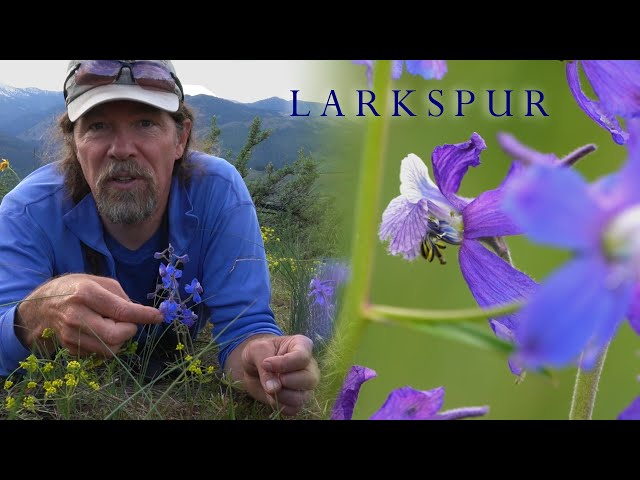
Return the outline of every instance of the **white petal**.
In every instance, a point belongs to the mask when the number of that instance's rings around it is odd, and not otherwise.
[[[428,169],[424,162],[416,155],[412,153],[403,159],[401,164],[400,179],[401,183],[400,188],[400,194],[412,203],[417,203],[420,199],[425,198],[434,201],[446,201],[435,184],[430,178]]]

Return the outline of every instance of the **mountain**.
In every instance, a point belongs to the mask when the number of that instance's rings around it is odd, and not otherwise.
[[[287,100],[277,97],[272,97],[267,99],[262,100],[247,104],[253,108],[276,111],[290,115],[293,113],[293,100]],[[321,115],[324,109],[325,105],[323,104],[298,100],[296,103],[296,113],[301,116],[310,111],[310,116],[317,116]]]
[[[55,116],[64,106],[64,100],[62,92],[53,92],[32,88],[20,89],[0,84],[0,133],[13,136],[20,137],[20,134],[48,116]]]
[[[216,97],[208,94],[186,95],[186,101],[193,109],[196,116],[194,133],[196,140],[202,139],[209,129],[212,116],[217,115],[217,125],[221,130],[221,151],[227,156],[226,152],[231,151],[230,160],[239,152],[243,145],[250,125],[255,117],[261,117],[263,129],[272,129],[273,133],[268,139],[255,148],[249,166],[260,171],[270,162],[277,166],[295,162],[300,148],[320,161],[329,154],[327,136],[339,125],[343,131],[348,122],[334,117],[318,117],[325,105],[301,101],[297,102],[298,113],[312,112],[310,116],[291,117],[293,102],[275,97],[251,103],[241,103]],[[65,111],[63,93],[46,91],[33,88],[19,89],[0,84],[0,157],[9,159],[14,168],[22,178],[43,162],[43,152],[55,152],[56,146],[54,139],[56,119]],[[194,89],[194,93],[202,90]]]

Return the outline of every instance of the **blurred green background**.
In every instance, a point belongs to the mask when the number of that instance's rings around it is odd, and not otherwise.
[[[579,162],[576,168],[590,180],[617,169],[626,157],[626,148],[615,144],[608,133],[591,121],[578,107],[568,88],[564,63],[557,61],[458,60],[448,62],[448,72],[443,80],[427,80],[405,73],[391,88],[416,90],[405,103],[417,116],[389,117],[389,137],[385,170],[379,205],[372,205],[379,220],[386,205],[399,194],[400,162],[407,154],[414,153],[423,159],[431,172],[431,152],[438,144],[466,142],[475,130],[485,139],[488,148],[481,154],[481,165],[466,174],[459,194],[472,197],[499,184],[509,168],[510,160],[499,148],[495,135],[501,131],[510,132],[525,144],[542,152],[553,152],[560,157],[587,143],[595,143],[599,149]],[[446,388],[444,409],[476,405],[490,405],[489,419],[567,419],[576,368],[555,371],[552,378],[529,373],[523,383],[516,384],[503,355],[397,327],[370,325],[359,347],[355,361],[377,371],[378,377],[363,385],[354,418],[366,419],[381,406],[392,389],[408,385],[418,389]],[[477,306],[459,271],[456,246],[446,249],[447,265],[443,266],[419,258],[412,262],[386,254],[386,245],[376,241],[371,298],[372,303],[432,309],[455,309]],[[594,412],[594,419],[614,419],[640,392],[640,383],[635,379],[640,372],[640,341],[625,322],[610,347]],[[310,82],[320,98],[327,98],[330,90],[335,90],[345,117],[341,120],[364,127],[368,118],[357,118],[357,89],[367,89],[365,67],[346,60],[327,62],[323,72],[310,71]],[[349,130],[349,138],[339,134],[331,140],[336,148],[336,161],[332,162],[330,187],[338,194],[347,213],[344,227],[345,239],[350,239],[355,189],[356,168],[361,158],[363,135]],[[540,281],[567,259],[569,253],[531,244],[523,237],[512,237],[508,240],[515,266]],[[488,112],[488,89],[497,90],[496,113],[504,110],[504,89],[512,90],[512,117],[492,117]],[[540,90],[544,95],[543,107],[549,116],[544,118],[534,106],[535,117],[526,117],[526,89]],[[427,116],[428,92],[433,89],[443,90],[444,113],[436,118]],[[476,96],[475,103],[464,107],[465,117],[456,117],[456,89],[472,90]],[[333,117],[336,111],[330,106],[326,112]]]

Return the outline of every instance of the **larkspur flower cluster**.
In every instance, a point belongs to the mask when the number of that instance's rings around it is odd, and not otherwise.
[[[184,286],[184,290],[187,296],[183,299],[180,292],[180,284],[178,280],[183,276],[180,266],[188,262],[189,258],[187,254],[180,256],[174,254],[174,248],[170,245],[164,251],[155,253],[154,258],[163,260],[167,263],[161,263],[159,269],[160,281],[156,286],[155,292],[149,293],[148,298],[160,301],[158,308],[163,315],[165,322],[169,324],[176,322],[183,324],[189,327],[193,326],[198,316],[186,305],[191,301],[198,305],[202,300],[203,288],[195,277],[190,283]]]
[[[447,72],[447,66],[446,61],[442,60],[392,60],[392,77],[395,81],[400,78],[405,66],[409,74],[422,76],[425,80],[435,79],[441,80]],[[375,60],[354,60],[353,63],[365,65],[367,68],[366,75],[369,86],[371,86]]]
[[[314,340],[325,341],[329,339],[332,333],[337,312],[338,306],[338,296],[339,290],[349,278],[349,270],[345,262],[337,260],[330,260],[322,263],[317,269],[316,274],[310,281],[308,295],[311,301],[309,308],[309,319],[305,334]]]
[[[444,399],[445,387],[440,387],[430,390],[422,391],[406,386],[392,391],[380,409],[371,416],[369,420],[451,420],[482,416],[488,412],[489,408],[485,406],[481,407],[466,407],[440,412]],[[349,371],[332,410],[331,420],[351,420],[362,384],[378,375],[375,371],[364,366],[354,365]]]

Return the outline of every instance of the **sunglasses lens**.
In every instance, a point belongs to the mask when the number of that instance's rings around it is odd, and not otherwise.
[[[77,85],[90,85],[97,86],[111,83],[116,79],[122,66],[120,62],[107,60],[99,60],[97,61],[88,61],[82,63],[76,72],[75,79]]]
[[[151,62],[139,61],[132,64],[133,71],[133,75],[137,84],[141,86],[154,88],[163,90],[173,92],[176,85],[174,80],[169,71],[157,64]]]
[[[116,83],[128,84],[132,81],[141,87],[157,89],[178,95],[180,99],[184,98],[182,87],[177,79],[173,75],[171,70],[160,61],[148,61],[89,60],[81,62],[70,74],[65,82],[65,97],[67,104],[89,88]],[[122,69],[129,69],[130,75],[121,75]],[[72,76],[75,82],[67,88],[67,82]],[[81,87],[80,91],[74,87]]]

